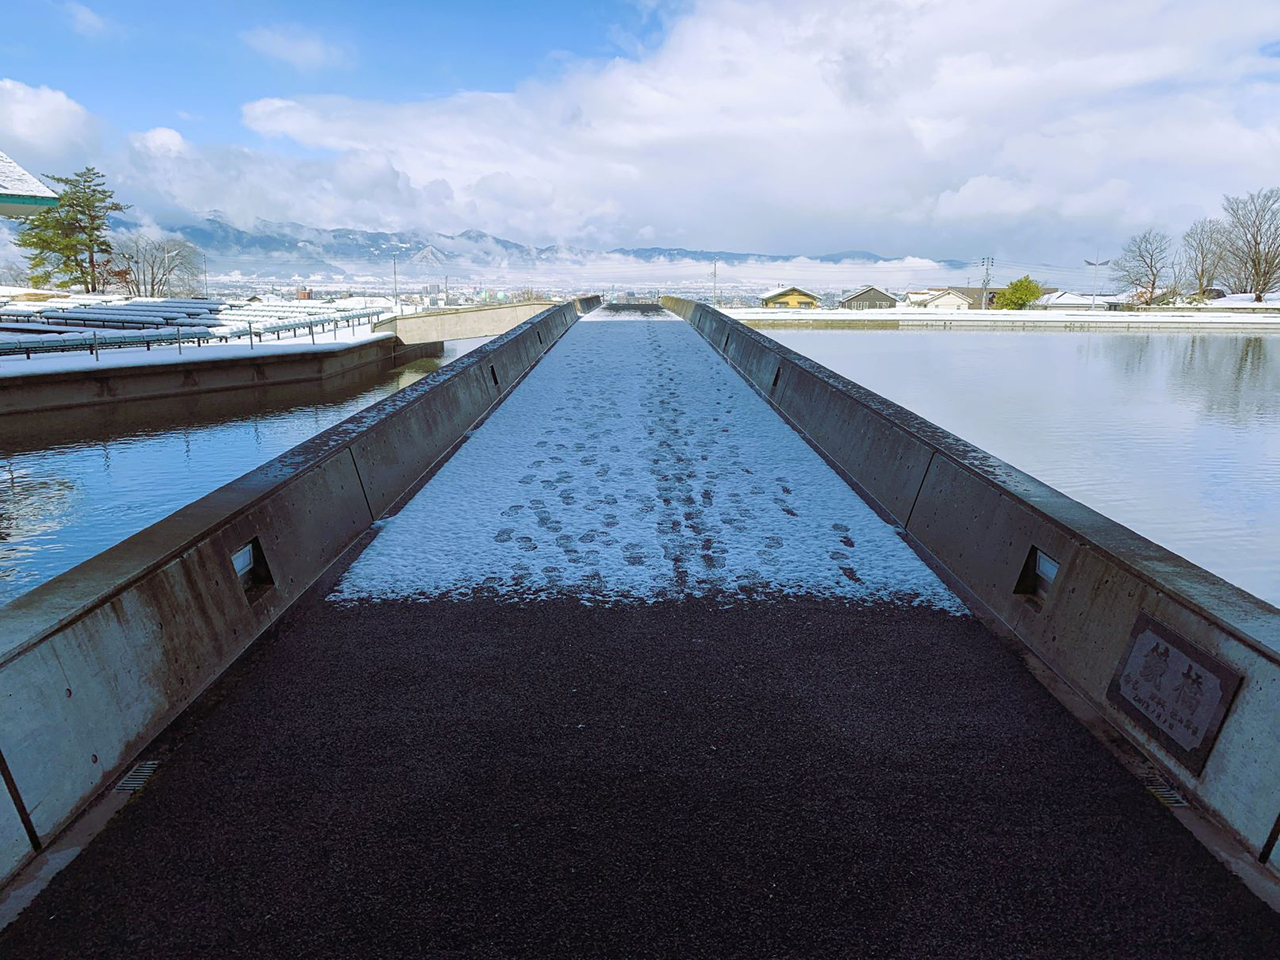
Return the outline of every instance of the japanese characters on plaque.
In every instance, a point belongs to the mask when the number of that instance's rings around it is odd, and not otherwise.
[[[1130,643],[1108,688],[1108,699],[1146,730],[1192,772],[1197,774],[1202,770],[1222,722],[1242,679],[1239,673],[1190,642],[1179,633],[1141,612],[1131,632]]]

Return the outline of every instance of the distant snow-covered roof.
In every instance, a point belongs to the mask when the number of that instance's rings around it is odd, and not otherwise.
[[[805,296],[815,299],[820,299],[815,295],[810,293],[798,287],[789,285],[769,291],[761,295],[761,299],[765,300],[773,298],[790,291],[794,291]]]
[[[5,154],[0,151],[0,194],[48,199],[56,199],[57,195],[49,188]]]
[[[327,302],[336,307],[356,309],[375,307],[390,307],[394,305],[392,298],[384,295],[370,295],[368,296],[356,296],[329,298]]]
[[[929,291],[929,295],[919,301],[928,304],[940,299],[948,295],[952,295],[962,299],[965,303],[972,304],[973,300],[969,296],[962,292],[953,288],[947,288],[935,291]]]
[[[1039,305],[1084,305],[1092,302],[1091,297],[1064,291],[1045,294],[1036,301]]]
[[[58,200],[57,194],[25,170],[4,153],[0,153],[0,216],[20,217],[34,213],[43,208],[56,205]]]
[[[899,299],[896,296],[874,285],[867,284],[841,298],[841,302],[860,296],[869,291],[874,291],[889,297],[896,301]]]

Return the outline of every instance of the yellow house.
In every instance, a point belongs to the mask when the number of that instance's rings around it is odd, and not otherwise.
[[[796,287],[792,286],[783,288],[769,292],[762,297],[762,305],[767,308],[802,309],[814,309],[820,306],[819,298]]]

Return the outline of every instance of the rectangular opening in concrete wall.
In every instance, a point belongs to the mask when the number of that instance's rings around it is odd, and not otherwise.
[[[1038,608],[1045,602],[1059,572],[1059,562],[1033,545],[1030,549],[1014,591]]]
[[[727,345],[729,341],[731,330],[730,332],[726,332],[726,336],[722,345],[722,351],[727,348]]]
[[[535,330],[536,335],[540,345],[542,345],[543,341],[542,336],[540,330]]]
[[[493,383],[495,387],[499,385],[499,381],[494,366],[490,365],[489,369]]]
[[[780,377],[781,368],[779,364],[776,370],[772,381],[771,388],[771,392],[777,387]]]
[[[255,537],[233,553],[231,559],[236,575],[250,602],[254,601],[275,584],[258,538]]]

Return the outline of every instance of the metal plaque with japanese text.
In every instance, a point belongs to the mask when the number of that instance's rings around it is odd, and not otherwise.
[[[1202,771],[1227,711],[1241,683],[1242,675],[1164,624],[1140,612],[1130,635],[1130,643],[1109,685],[1107,699],[1129,716],[1195,775]]]

